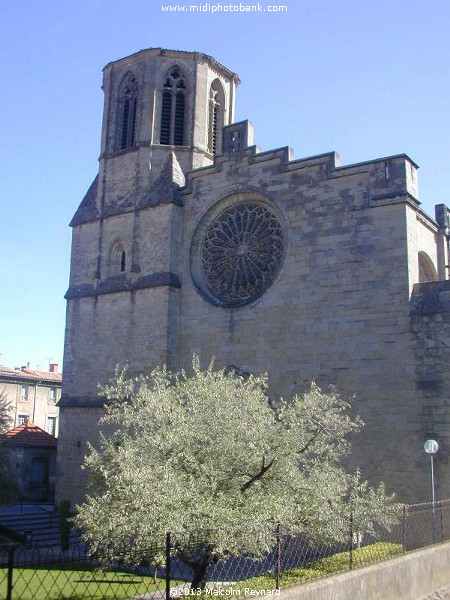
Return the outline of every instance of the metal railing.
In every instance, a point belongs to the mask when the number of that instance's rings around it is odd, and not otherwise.
[[[352,513],[341,527],[343,534],[339,541],[311,539],[306,536],[293,536],[279,524],[274,530],[272,550],[263,554],[222,555],[208,554],[214,546],[214,539],[190,538],[181,539],[168,533],[160,543],[144,549],[120,551],[110,548],[93,553],[83,544],[73,545],[66,553],[55,547],[42,547],[15,545],[0,547],[0,598],[8,600],[38,600],[46,598],[89,600],[135,599],[164,600],[195,595],[256,595],[254,590],[275,589],[315,578],[363,566],[426,546],[450,540],[450,500],[433,504],[422,504],[405,507],[397,524],[389,531],[381,529],[370,535],[363,535],[357,528],[357,521]],[[210,556],[203,580],[207,583],[194,590],[191,585],[194,578],[195,560],[200,561]],[[240,534],[245,546],[250,548],[252,537]],[[217,594],[218,589],[227,590],[222,594]]]

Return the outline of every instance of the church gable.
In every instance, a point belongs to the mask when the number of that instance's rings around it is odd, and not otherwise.
[[[68,300],[59,460],[59,497],[79,500],[83,478],[76,464],[88,442],[96,439],[102,402],[97,386],[113,376],[116,365],[128,364],[131,374],[147,373],[157,364],[166,363],[171,369],[189,368],[193,351],[206,363],[215,357],[216,365],[248,373],[268,372],[272,398],[289,397],[307,387],[313,379],[324,386],[335,385],[343,396],[355,397],[354,406],[366,423],[363,436],[355,441],[350,465],[363,467],[374,482],[385,480],[390,491],[401,491],[403,499],[418,501],[426,496],[426,477],[417,459],[425,434],[448,439],[445,389],[449,389],[448,350],[443,332],[448,325],[449,210],[441,204],[435,221],[420,209],[416,164],[404,154],[342,166],[335,152],[295,159],[291,147],[262,151],[254,143],[251,121],[233,122],[236,76],[207,55],[153,48],[111,63],[104,70],[105,105],[100,171],[72,221],[73,230],[72,263]],[[438,474],[441,487],[450,491],[450,478]]]

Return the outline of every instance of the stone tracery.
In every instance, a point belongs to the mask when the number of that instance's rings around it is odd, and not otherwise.
[[[283,231],[280,223],[274,213],[265,206],[258,203],[244,203],[229,207],[217,216],[208,227],[201,245],[201,266],[208,291],[218,300],[228,306],[238,306],[248,303],[260,296],[273,282],[281,265],[284,247]]]

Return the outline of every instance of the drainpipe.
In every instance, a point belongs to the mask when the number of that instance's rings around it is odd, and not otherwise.
[[[35,383],[34,397],[33,404],[33,414],[32,419],[33,425],[35,422],[35,413],[37,397],[37,383]]]

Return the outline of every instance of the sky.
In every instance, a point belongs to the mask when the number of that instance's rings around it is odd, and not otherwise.
[[[229,11],[224,7],[259,6],[251,0],[199,2],[195,0],[46,0],[17,0],[0,4],[0,64],[3,82],[0,91],[2,142],[0,146],[0,238],[1,258],[0,363],[12,367],[25,365],[46,370],[50,361],[62,365],[65,319],[65,296],[69,275],[71,234],[68,224],[98,170],[103,97],[101,87],[102,69],[107,63],[145,48],[155,47],[202,52],[210,55],[239,75],[242,82],[237,91],[236,120],[251,119],[255,129],[255,143],[264,150],[286,146],[294,147],[296,159],[337,150],[344,165],[406,152],[419,166],[420,201],[424,210],[434,215],[434,204],[450,204],[447,182],[449,173],[450,123],[450,7],[448,0],[377,0],[263,0],[259,12]],[[189,5],[199,6],[202,10],[189,12]],[[269,6],[286,7],[275,12]]]

